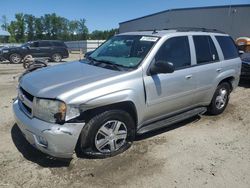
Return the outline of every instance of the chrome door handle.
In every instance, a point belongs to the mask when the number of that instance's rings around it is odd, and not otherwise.
[[[218,68],[217,70],[216,68],[216,72],[221,72],[222,70],[222,68]]]
[[[185,77],[187,80],[192,78],[192,75],[188,75]]]

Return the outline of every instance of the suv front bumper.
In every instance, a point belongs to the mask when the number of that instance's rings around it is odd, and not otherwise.
[[[18,103],[18,99],[14,101],[13,107],[14,115],[18,126],[24,135],[27,141],[36,148],[41,151],[49,155],[60,158],[71,158],[78,140],[80,134],[83,127],[84,127],[85,123],[66,123],[62,125],[55,124],[46,122],[35,118],[29,118],[20,108]]]

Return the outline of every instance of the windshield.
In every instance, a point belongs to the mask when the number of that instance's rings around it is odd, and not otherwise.
[[[105,62],[109,62],[109,64],[111,64],[123,67],[129,68],[133,68],[140,64],[140,63],[145,57],[158,39],[158,37],[147,36],[129,35],[122,35],[120,36],[116,36],[112,38],[106,42],[92,53],[89,57],[90,59],[94,59],[96,61]]]
[[[24,43],[23,45],[20,46],[22,47],[26,47],[30,46],[30,42],[26,42],[28,43]]]

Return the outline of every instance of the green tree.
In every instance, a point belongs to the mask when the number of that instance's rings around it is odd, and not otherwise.
[[[16,21],[11,21],[10,26],[9,24],[8,31],[10,32],[11,36],[9,40],[11,41],[18,42],[24,42],[25,40],[25,22],[24,15],[21,13],[19,13],[15,15],[15,17]]]
[[[36,40],[40,40],[44,38],[43,33],[44,35],[43,31],[44,33],[43,22],[42,24],[42,19],[41,17],[39,18],[35,18],[35,23],[34,27],[35,33],[35,37],[34,37]]]
[[[34,40],[35,30],[35,18],[34,16],[29,14],[25,14],[24,17],[26,25],[27,39],[27,40],[31,41],[29,40]]]
[[[51,39],[70,40],[83,40],[92,39],[101,40],[105,40],[109,38],[119,31],[117,29],[105,30],[106,31],[96,30],[91,33],[90,34],[86,25],[86,19],[74,20],[69,20],[63,17],[59,16],[54,13],[50,14],[46,14],[40,17],[36,17],[30,14],[25,14],[19,13],[15,15],[15,20],[11,21],[9,25],[6,16],[3,16],[1,21],[2,23],[1,27],[8,30],[12,36],[8,37],[10,42],[23,42],[27,40]]]
[[[113,29],[104,31],[97,30],[93,31],[89,36],[90,39],[97,40],[106,40],[113,36],[117,33],[118,33],[118,29]]]
[[[69,21],[68,25],[69,37],[70,39],[68,40],[77,40],[78,28],[78,21],[76,20],[72,20],[74,21]]]
[[[41,17],[42,23],[44,30],[45,38],[47,39],[51,39],[52,33],[51,17],[50,14],[45,14],[45,15]]]
[[[78,22],[78,39],[81,40],[87,40],[88,38],[88,34],[89,32],[87,26],[84,24],[86,24],[86,20],[84,19],[80,19]]]
[[[1,24],[2,22],[1,26],[2,30],[3,30],[7,31],[8,29],[8,25],[9,27],[8,21],[6,15],[3,15],[1,18]]]

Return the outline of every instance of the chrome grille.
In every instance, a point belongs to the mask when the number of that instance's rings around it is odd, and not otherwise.
[[[19,105],[23,112],[29,116],[30,117],[34,116],[33,115],[33,104],[34,96],[29,93],[22,88],[20,86],[18,93]]]

